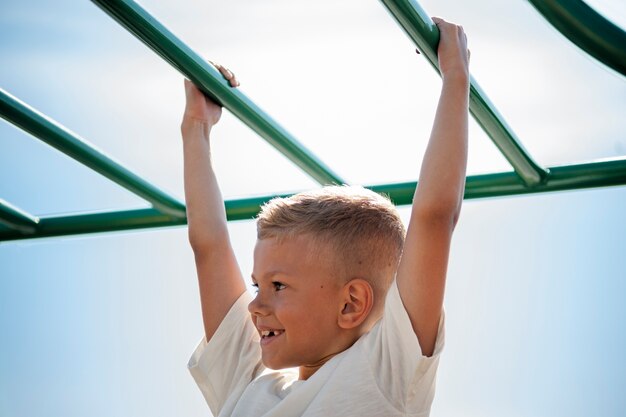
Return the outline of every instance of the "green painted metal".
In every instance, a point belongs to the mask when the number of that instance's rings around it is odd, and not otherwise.
[[[0,199],[0,241],[173,226],[186,224],[185,208],[184,204],[162,192],[107,157],[70,131],[31,108],[0,88],[0,115],[17,126],[154,204],[154,208],[51,216],[38,218]],[[204,92],[225,106],[290,159],[321,183],[344,183],[338,177],[317,160],[283,129],[253,104],[238,90],[230,88],[221,75],[147,13],[131,0],[93,0],[103,9],[175,67],[202,88]],[[513,166],[515,171],[472,176],[467,177],[464,198],[469,199],[613,186],[626,185],[626,157],[571,165],[556,166],[545,170],[535,164],[473,79],[470,94],[470,109],[478,122],[482,126]],[[437,68],[436,49],[439,35],[436,27],[414,0],[381,0],[433,66]],[[276,196],[269,195],[225,201],[228,221],[254,218],[263,204]],[[411,204],[417,183],[408,182],[368,186],[374,191],[388,195],[398,205]],[[583,22],[584,18],[578,15],[578,23]],[[581,7],[578,3],[570,8]]]
[[[507,124],[475,80],[471,76],[470,91],[470,111],[477,122],[488,135],[526,185],[531,186],[538,185],[548,177],[549,172],[538,165],[530,156],[512,130]],[[409,37],[436,70],[439,71],[438,67],[437,48],[439,40],[439,32],[429,16],[415,0],[380,0]]]
[[[497,197],[584,189],[612,186],[626,185],[626,157],[608,159],[585,163],[550,167],[550,176],[541,184],[534,187],[527,187],[514,172],[506,172],[469,176],[466,179],[464,199],[473,199]],[[412,182],[392,184],[367,187],[379,193],[388,195],[396,205],[401,205],[411,204],[417,182]]]
[[[186,218],[175,218],[152,208],[94,213],[41,217],[35,234],[22,234],[15,230],[0,228],[0,241],[7,240],[52,237],[92,233],[139,229],[181,225],[186,224]]]
[[[287,131],[243,94],[240,89],[232,88],[219,72],[204,59],[185,44],[147,12],[132,0],[93,0],[97,5],[194,83],[206,94],[225,107],[280,152],[321,184],[341,184],[345,182],[301,144]]]
[[[80,137],[63,126],[32,108],[0,88],[0,116],[16,126],[81,163],[148,201],[158,210],[176,218],[186,218],[185,204],[168,195],[110,158]]]
[[[37,226],[39,222],[39,218],[35,217],[2,199],[0,199],[0,223],[11,229],[27,235],[35,233]]]
[[[626,31],[601,15],[583,1],[579,0],[529,0],[532,5],[544,16],[546,20],[572,42],[584,51],[606,65],[626,76]]]
[[[467,177],[464,199],[474,199],[570,190],[626,185],[626,157],[573,165],[550,167],[551,176],[540,185],[532,188],[527,187],[515,172],[506,172],[471,176]],[[41,217],[35,234],[28,234],[0,225],[0,241],[115,231],[171,226],[186,225],[186,219],[173,219],[153,209],[134,210],[47,217]],[[263,204],[277,195],[267,195],[258,197],[225,201],[228,221],[251,219],[256,215]],[[411,205],[417,182],[412,182],[366,186],[371,190],[389,196],[396,205]],[[290,194],[278,195],[284,197]]]

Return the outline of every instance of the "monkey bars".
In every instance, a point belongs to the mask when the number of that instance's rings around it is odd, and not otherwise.
[[[528,153],[523,147],[511,129],[500,115],[476,81],[472,77],[470,85],[470,111],[474,118],[492,140],[526,185],[533,186],[542,182],[547,177],[548,172],[535,163]],[[411,0],[381,0],[393,17],[428,60],[433,67],[438,71],[437,47],[439,40],[439,32],[430,18],[416,2]]]
[[[13,222],[14,227],[0,225],[0,241],[90,233],[103,232],[182,225],[186,224],[186,219],[170,217],[154,209],[141,209],[34,218],[15,207],[2,205],[7,203],[0,200],[0,218]],[[533,188],[527,187],[514,172],[504,172],[491,174],[467,176],[464,199],[471,199],[592,188],[626,184],[626,157],[600,161],[581,164],[550,167],[551,174],[548,180]],[[229,221],[254,218],[264,203],[275,197],[282,197],[288,195],[268,195],[257,197],[225,201],[227,217]],[[411,204],[417,183],[413,182],[365,186],[375,192],[387,194],[396,205]],[[32,234],[32,227],[36,227],[36,235]]]
[[[61,125],[38,112],[0,88],[0,116],[22,129],[141,197],[152,204],[152,208],[37,217],[0,199],[0,241],[180,225],[186,224],[185,205],[131,172]],[[321,184],[344,183],[342,179],[329,169],[282,127],[237,89],[232,89],[217,71],[132,0],[92,0],[129,31],[202,89],[204,93],[220,103],[284,155]],[[472,77],[470,92],[470,112],[512,166],[514,171],[471,176],[466,179],[465,198],[469,199],[609,186],[626,184],[626,157],[577,164],[543,168],[533,160],[474,79]],[[586,16],[587,5],[579,0],[568,2],[553,0],[542,2],[530,0],[557,29],[569,21],[568,29],[562,29],[568,38],[589,53],[624,74],[625,54],[623,47],[624,32],[597,14]],[[437,70],[438,30],[429,17],[414,0],[381,0],[393,17],[433,66]],[[255,216],[261,205],[276,195],[225,201],[228,220],[246,219]],[[374,191],[387,194],[397,204],[411,204],[417,182],[368,186]],[[571,24],[572,19],[560,17],[563,11],[571,13],[576,24]],[[592,39],[596,46],[589,46],[588,39]],[[590,30],[598,36],[589,36]]]
[[[0,88],[0,115],[18,127],[83,164],[150,202],[161,212],[168,214],[176,218],[185,218],[186,214],[185,205],[134,174],[107,156],[66,128],[30,107]]]
[[[529,0],[532,5],[558,30],[571,41],[587,53],[620,73],[626,76],[626,32],[605,18],[581,0]]]
[[[14,206],[2,199],[0,199],[0,218],[5,225],[11,229],[20,233],[21,234],[31,234],[35,232],[39,222],[39,218],[33,216]]]
[[[275,121],[258,107],[239,90],[231,88],[229,84],[215,68],[186,45],[136,3],[131,0],[92,0],[130,32],[197,85],[201,90],[226,108],[274,147],[308,174],[322,184],[340,184],[344,182]]]

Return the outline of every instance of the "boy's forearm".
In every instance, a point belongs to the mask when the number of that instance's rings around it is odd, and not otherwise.
[[[186,119],[181,127],[183,139],[184,165],[184,183],[187,212],[189,236],[190,243],[194,249],[204,246],[228,241],[227,223],[223,200],[211,162],[210,144],[209,140],[210,128],[201,121],[193,119]]]
[[[184,182],[188,224],[189,241],[193,249],[198,277],[203,320],[206,340],[210,340],[231,307],[245,290],[245,285],[229,239],[224,203],[211,162],[210,134],[212,126],[219,122],[223,110],[218,104],[209,99],[189,81],[185,80],[186,105],[181,126],[184,158]],[[220,66],[220,70],[231,83],[233,87],[239,84],[232,73]]]
[[[444,77],[440,98],[431,135],[423,161],[413,206],[415,211],[419,211],[423,214],[451,216],[456,220],[459,214],[464,192],[467,161],[468,133],[469,77],[465,74],[453,74]]]
[[[203,321],[206,339],[209,341],[233,304],[245,290],[245,285],[230,243],[223,199],[212,167],[209,137],[210,128],[206,121],[185,118],[181,127],[183,139],[185,196],[187,207],[189,241],[194,252],[199,284]]]

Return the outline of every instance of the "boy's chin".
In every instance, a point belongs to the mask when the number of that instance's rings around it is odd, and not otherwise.
[[[266,368],[274,370],[278,370],[290,368],[295,368],[299,366],[296,364],[288,364],[282,361],[276,360],[274,359],[262,358],[262,363]]]
[[[269,369],[274,370],[280,370],[288,368],[288,366],[284,366],[278,365],[273,364],[263,363],[264,366]]]

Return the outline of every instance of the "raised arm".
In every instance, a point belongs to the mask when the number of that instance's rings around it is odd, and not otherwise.
[[[211,164],[210,135],[213,126],[220,120],[222,108],[208,98],[189,81],[185,80],[186,107],[181,126],[184,156],[184,181],[188,223],[189,240],[194,253],[198,277],[204,327],[207,341],[211,338],[232,305],[245,290],[245,285],[230,242],[223,199]],[[239,85],[233,74],[224,68],[215,64],[233,87]]]
[[[441,94],[432,131],[424,158],[415,195],[402,258],[397,272],[397,283],[403,303],[408,313],[423,354],[429,357],[433,353],[442,309],[448,260],[452,234],[460,213],[464,190],[467,160],[469,73],[469,56],[464,28],[433,17],[440,31],[438,53],[442,82]]]

